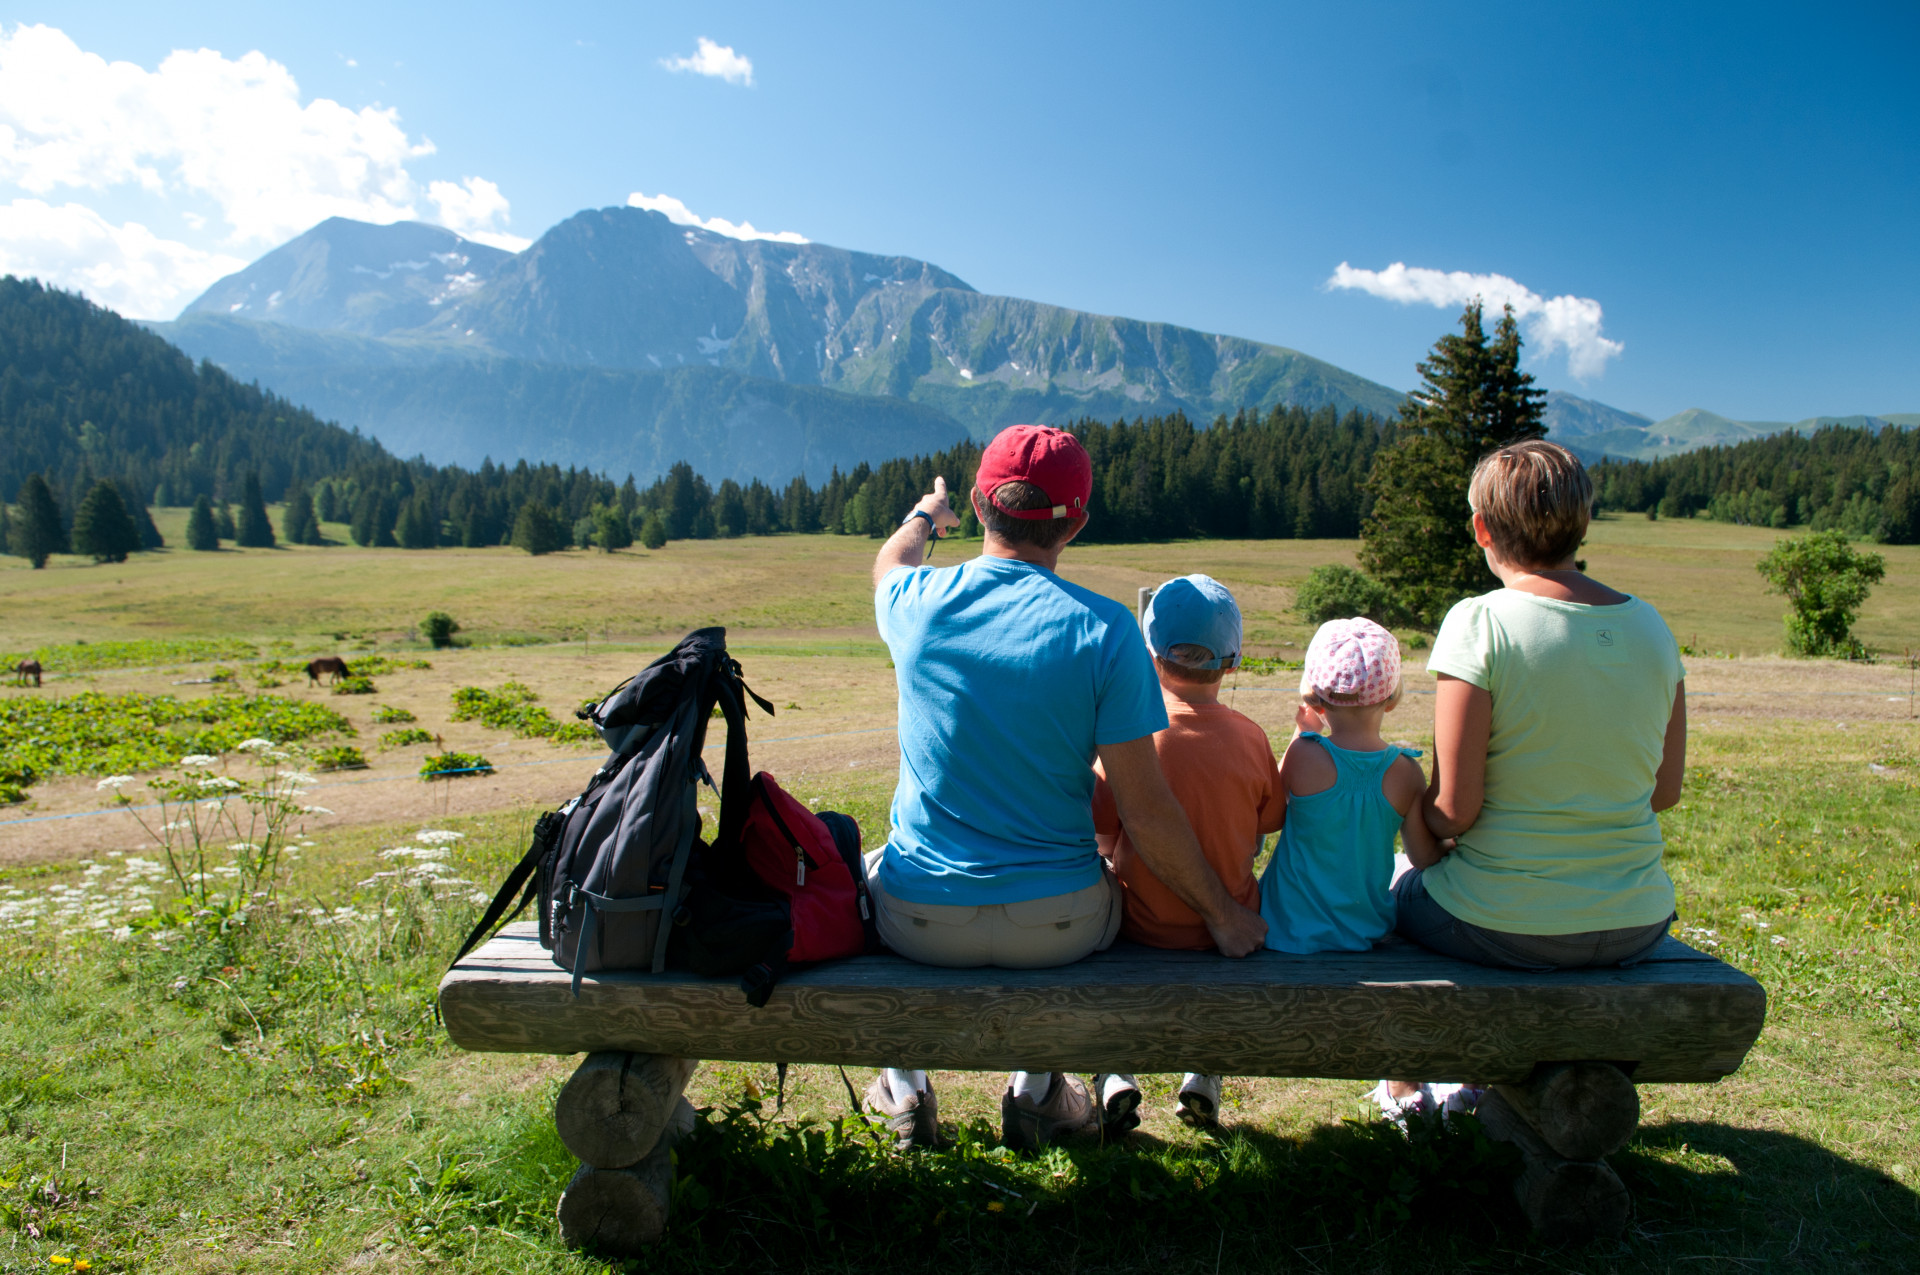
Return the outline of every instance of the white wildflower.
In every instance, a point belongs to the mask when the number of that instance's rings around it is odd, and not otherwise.
[[[166,929],[155,931],[152,935],[153,940],[157,943],[162,943],[174,940],[179,937],[179,932],[175,930]]]
[[[242,786],[240,783],[225,775],[211,775],[200,778],[197,782],[197,786],[201,788],[216,788],[229,791],[239,790]]]
[[[476,891],[468,894],[467,901],[472,904],[481,905],[488,903],[491,898],[484,892]]]
[[[254,753],[262,752],[274,748],[273,741],[255,737],[242,741],[235,746],[238,751]]]
[[[261,849],[257,844],[245,842],[228,843],[227,849],[237,854],[244,852],[256,852]]]
[[[318,781],[312,776],[304,772],[298,771],[283,771],[278,772],[280,778],[287,780],[290,784],[308,786],[315,785]]]
[[[223,865],[213,869],[214,874],[227,878],[233,878],[242,875],[242,869],[232,865]]]
[[[327,808],[316,805],[305,805],[300,808],[303,814],[318,816],[331,816],[334,812]],[[300,843],[308,846],[313,843]]]
[[[443,876],[453,870],[441,863],[429,861],[417,864],[406,870],[406,875],[414,878]]]
[[[456,831],[436,829],[426,829],[415,833],[415,839],[423,844],[436,846],[449,844],[464,838],[464,834]]]
[[[1783,946],[1787,945],[1788,941],[1786,937],[1778,935],[1770,936],[1770,943],[1775,946]]]
[[[117,942],[127,942],[132,938],[133,932],[132,927],[124,925],[113,930],[112,935],[113,940]]]
[[[177,994],[185,990],[189,985],[189,979],[183,976],[177,978],[170,986],[170,989],[173,993]]]
[[[106,790],[110,788],[116,790],[129,783],[133,782],[133,777],[128,775],[111,775],[98,781],[96,785],[96,790]]]
[[[212,755],[202,754],[191,754],[181,758],[179,763],[181,766],[196,767],[212,766],[217,759]]]
[[[224,799],[210,799],[200,803],[200,808],[204,810],[213,811],[218,811],[224,808]]]

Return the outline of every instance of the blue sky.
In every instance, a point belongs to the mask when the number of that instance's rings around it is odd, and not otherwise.
[[[0,98],[0,268],[34,271],[151,317],[167,317],[209,278],[336,209],[387,219],[401,211],[482,233],[532,237],[577,210],[665,194],[704,216],[937,262],[984,290],[1274,341],[1402,388],[1467,289],[1521,299],[1540,382],[1658,417],[1695,405],[1749,420],[1920,408],[1920,112],[1914,91],[1920,6],[1882,5],[997,4],[322,5],[5,5]],[[707,58],[708,75],[663,64],[697,56],[701,39],[733,53]]]

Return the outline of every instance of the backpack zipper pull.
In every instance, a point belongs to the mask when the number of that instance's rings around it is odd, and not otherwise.
[[[804,850],[797,843],[795,847],[796,859],[796,887],[803,887],[805,882],[807,862]]]

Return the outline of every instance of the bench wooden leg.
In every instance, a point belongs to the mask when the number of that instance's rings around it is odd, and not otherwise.
[[[1630,1079],[1616,1066],[1601,1061],[1542,1065],[1521,1085],[1494,1085],[1555,1153],[1570,1160],[1598,1160],[1621,1149],[1630,1139],[1638,1124],[1640,1109],[1637,1092]]]
[[[698,1062],[656,1055],[603,1051],[589,1054],[556,1098],[555,1122],[562,1141],[583,1163],[560,1196],[558,1215],[562,1242],[611,1254],[636,1255],[660,1240],[667,1222],[673,1177],[672,1146],[693,1130],[698,1118],[682,1092]]]
[[[1524,1215],[1536,1232],[1551,1243],[1581,1243],[1616,1238],[1623,1233],[1631,1213],[1631,1197],[1618,1176],[1598,1155],[1574,1160],[1556,1150],[1530,1116],[1542,1109],[1536,1095],[1527,1095],[1525,1086],[1495,1085],[1482,1097],[1476,1113],[1491,1138],[1513,1144],[1522,1156],[1523,1169],[1515,1184],[1515,1194]],[[1584,1131],[1578,1136],[1561,1127],[1559,1117],[1548,1117],[1563,1141],[1580,1146],[1601,1145],[1615,1135]],[[1617,1149],[1627,1138],[1621,1135],[1610,1149]],[[1528,1109],[1520,1105],[1531,1096],[1535,1099]],[[1515,1091],[1522,1091],[1521,1102],[1515,1102]],[[1582,1067],[1605,1064],[1578,1064]]]

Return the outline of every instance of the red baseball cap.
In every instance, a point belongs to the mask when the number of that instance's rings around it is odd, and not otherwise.
[[[1080,441],[1067,430],[1023,423],[1003,429],[985,449],[975,476],[975,485],[992,507],[1007,516],[1026,521],[1086,516],[1092,489],[1091,459]],[[1052,506],[1029,510],[1006,509],[994,499],[994,492],[1005,483],[1026,482],[1038,487],[1050,499]]]

